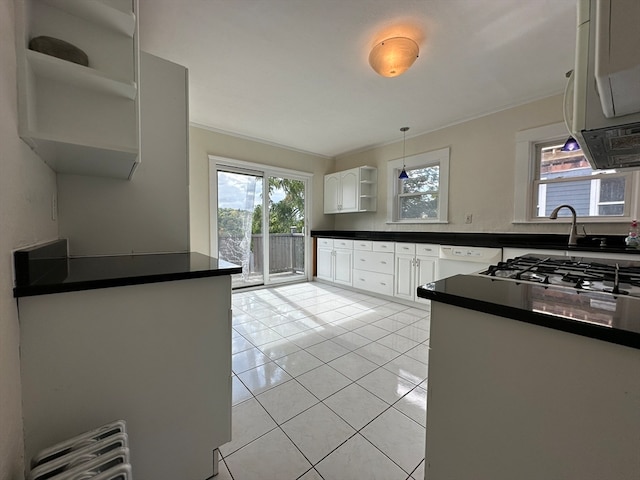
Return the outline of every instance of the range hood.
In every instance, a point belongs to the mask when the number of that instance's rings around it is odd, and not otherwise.
[[[582,148],[586,157],[594,169],[609,169],[640,168],[640,26],[640,0],[578,0],[578,20],[575,67],[570,77],[565,94],[565,120],[569,130]]]

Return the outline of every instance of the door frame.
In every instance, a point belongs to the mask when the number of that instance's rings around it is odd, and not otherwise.
[[[229,169],[247,173],[259,173],[267,182],[269,177],[284,177],[305,182],[305,205],[304,212],[305,224],[304,239],[305,261],[305,275],[300,277],[306,281],[312,281],[312,258],[311,239],[310,235],[313,173],[278,167],[228,158],[219,156],[209,155],[209,188],[210,256],[216,257],[218,250],[218,234],[217,215],[212,214],[218,210],[217,193],[218,169]],[[269,273],[269,258],[264,258],[264,286],[277,285],[283,283],[288,283],[288,281],[271,281]],[[267,212],[267,191],[263,193],[263,212]],[[268,252],[269,242],[268,235],[265,235],[265,252]],[[268,228],[263,218],[263,232],[268,233]]]

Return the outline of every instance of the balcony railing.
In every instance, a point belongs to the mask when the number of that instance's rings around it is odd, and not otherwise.
[[[256,278],[261,278],[264,270],[264,234],[255,234],[250,236],[249,240],[243,236],[231,236],[219,237],[219,258],[244,267],[241,277],[244,283],[256,284]],[[304,233],[280,233],[278,234],[269,234],[269,274],[290,274],[296,275],[304,274],[305,265],[304,256]]]

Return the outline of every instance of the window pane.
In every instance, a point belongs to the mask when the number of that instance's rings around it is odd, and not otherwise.
[[[402,181],[401,193],[416,193],[437,192],[439,189],[439,165],[411,169],[407,169],[406,171],[409,177]]]
[[[546,184],[546,189],[539,188],[539,197],[538,199],[539,205],[545,205],[544,211],[539,211],[539,216],[548,217],[556,206],[563,204],[569,204],[573,206],[578,216],[589,216],[590,210],[591,180],[581,180],[577,181]],[[571,212],[567,209],[561,209],[557,216],[571,216]]]
[[[580,151],[565,152],[561,151],[562,144],[557,145],[540,146],[540,160],[538,178],[542,180],[580,176],[590,176],[593,172],[589,163]]]
[[[612,205],[600,205],[598,208],[598,214],[604,216],[622,216],[624,212],[624,204],[614,204]]]
[[[535,217],[547,217],[556,206],[563,204],[568,204],[574,207],[578,216],[587,217],[623,215],[626,184],[626,177],[603,178],[603,174],[611,174],[615,171],[593,170],[581,151],[565,152],[561,151],[562,144],[555,142],[536,145],[537,159],[538,193]],[[564,209],[559,212],[559,216],[570,216],[569,210]]]
[[[625,195],[625,177],[616,177],[618,178],[603,179],[601,180],[600,195],[599,202],[623,202]]]
[[[432,219],[437,218],[438,210],[438,198],[437,194],[424,194],[422,195],[416,195],[400,197],[400,219]]]

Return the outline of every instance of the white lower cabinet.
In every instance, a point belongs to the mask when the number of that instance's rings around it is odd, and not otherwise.
[[[369,293],[385,295],[414,302],[426,303],[429,302],[416,296],[417,286],[434,281],[436,277],[436,263],[439,251],[438,245],[430,244],[399,243],[367,240],[350,240],[319,238],[317,242],[316,261],[317,259],[316,275],[318,279],[341,285],[350,286]]]
[[[353,240],[337,240],[321,238],[318,239],[317,256],[317,268],[316,272],[317,278],[335,283],[341,285],[352,286],[353,282],[352,277]]]
[[[353,286],[369,292],[382,294],[392,296],[394,279],[393,275],[394,267],[394,261],[393,244],[389,242],[369,242],[371,250],[362,250],[363,247],[357,248],[354,252],[353,275]]]
[[[428,244],[396,243],[395,248],[395,258],[394,285],[393,296],[411,301],[425,303],[426,301],[417,296],[416,291],[418,286],[435,280],[435,268],[438,255],[438,245]]]

